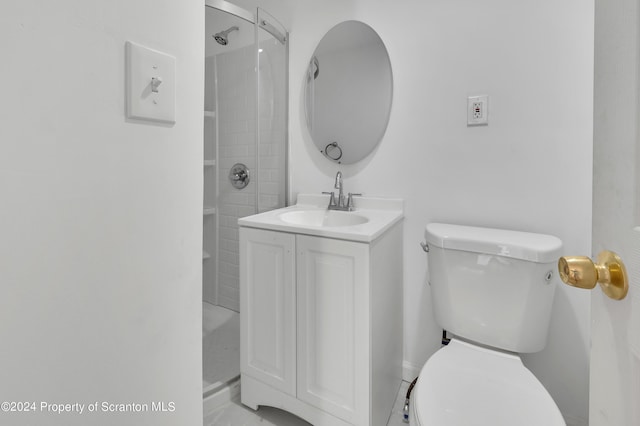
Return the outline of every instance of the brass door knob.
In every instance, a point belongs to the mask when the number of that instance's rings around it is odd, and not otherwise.
[[[616,253],[609,251],[604,251],[598,254],[597,261],[595,264],[589,257],[583,256],[575,256],[561,257],[558,262],[558,268],[560,277],[564,283],[576,287],[586,289],[593,289],[598,282],[604,293],[609,297],[616,300],[620,300],[626,297],[628,290],[628,280],[625,266],[621,259]]]

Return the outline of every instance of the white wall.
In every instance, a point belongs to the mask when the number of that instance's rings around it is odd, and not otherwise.
[[[202,425],[201,328],[201,293],[203,42],[203,6],[200,2],[62,0],[58,1],[5,2],[0,19],[2,98],[0,105],[0,289],[0,366],[0,401],[36,401],[36,413],[0,413],[0,423],[15,425]],[[127,122],[124,116],[124,46],[127,39],[176,56],[176,125],[166,126]],[[175,412],[130,413],[55,414],[39,412],[40,402],[89,404],[102,401],[113,403],[175,402]]]
[[[290,1],[290,101],[290,179],[293,193],[331,191],[336,170],[343,170],[346,191],[405,198],[406,211],[404,253],[405,363],[408,377],[439,347],[440,330],[434,325],[426,279],[426,257],[419,246],[425,226],[430,220],[517,229],[556,235],[564,241],[566,254],[589,254],[591,229],[593,38],[593,1],[569,0],[562,1],[514,2],[506,0],[471,1],[411,0],[393,3],[379,0]],[[372,26],[385,42],[391,58],[394,78],[393,106],[388,130],[376,152],[353,167],[330,164],[314,147],[304,126],[303,89],[306,66],[317,44],[326,31],[341,20],[358,19]],[[589,294],[558,284],[549,344],[545,351],[525,357],[525,361],[549,390],[571,425],[587,425],[588,408]],[[489,125],[485,127],[466,127],[466,97],[481,94],[489,94]]]

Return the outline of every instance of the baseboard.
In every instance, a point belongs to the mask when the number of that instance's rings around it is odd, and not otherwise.
[[[421,368],[422,370],[422,365],[416,365],[411,363],[407,361],[403,361],[403,366],[402,364],[403,369],[402,376],[403,380],[410,383],[419,375]]]
[[[566,416],[565,414],[564,418],[567,425],[568,426],[588,426],[588,421],[586,420],[587,419],[570,416]]]

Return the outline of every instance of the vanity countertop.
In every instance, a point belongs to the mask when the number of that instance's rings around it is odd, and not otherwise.
[[[313,194],[298,194],[296,205],[241,218],[237,222],[241,227],[249,227],[317,236],[369,243],[373,241],[396,223],[403,219],[403,200],[399,199],[368,197],[360,197],[354,198],[354,208],[352,212],[328,211],[329,195]],[[324,210],[326,214],[349,219],[348,215],[352,215],[356,219],[366,220],[366,223],[349,224],[340,226],[300,222],[295,223],[285,220],[294,212],[299,215],[308,212],[310,216],[318,217]]]

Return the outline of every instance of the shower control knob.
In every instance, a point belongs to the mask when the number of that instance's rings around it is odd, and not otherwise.
[[[243,189],[249,184],[250,180],[249,170],[246,165],[240,163],[236,163],[231,168],[228,176],[231,183],[234,188],[239,189]]]

